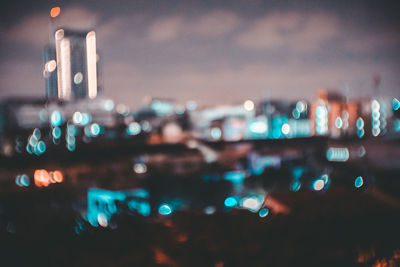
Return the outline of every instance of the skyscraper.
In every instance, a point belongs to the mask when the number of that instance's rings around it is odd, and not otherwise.
[[[81,32],[60,29],[55,32],[55,43],[56,53],[57,71],[58,99],[64,101],[89,98],[94,99],[97,95],[98,91],[97,80],[97,65],[96,42],[95,31]]]
[[[56,65],[57,67],[56,58],[56,52],[55,48],[49,45],[44,48],[43,55],[43,62],[44,66],[43,75],[45,80],[46,98],[49,100],[54,100],[58,99],[58,93],[57,76]]]

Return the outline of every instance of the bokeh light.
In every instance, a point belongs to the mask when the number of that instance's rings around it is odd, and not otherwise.
[[[60,7],[56,6],[57,7],[53,7],[50,11],[50,16],[53,18],[55,18],[60,15],[61,9]]]

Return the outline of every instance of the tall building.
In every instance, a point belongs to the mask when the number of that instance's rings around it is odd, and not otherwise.
[[[98,93],[97,76],[96,36],[94,31],[84,32],[80,32],[60,29],[55,32],[55,47],[56,55],[58,99],[64,101],[89,98],[90,99],[95,99]]]
[[[55,48],[49,45],[44,48],[43,55],[43,63],[44,67],[43,74],[45,81],[46,98],[49,100],[54,100],[58,99],[58,93],[57,76],[56,65],[57,67],[56,58],[56,52]]]

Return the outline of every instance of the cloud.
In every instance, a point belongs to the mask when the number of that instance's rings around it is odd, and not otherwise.
[[[48,42],[49,38],[49,26],[47,18],[44,14],[33,14],[23,19],[17,24],[10,28],[8,32],[5,36],[7,41],[14,43],[20,43],[32,45],[36,47],[42,47]]]
[[[0,89],[1,96],[30,96],[35,95],[44,96],[45,92],[44,83],[40,61],[36,62],[24,61],[8,60],[0,65]]]
[[[85,30],[95,28],[98,17],[96,13],[82,6],[70,6],[72,7],[67,7],[62,10],[60,16],[54,19],[50,23],[49,14],[43,13],[36,13],[25,17],[16,24],[10,28],[5,36],[7,41],[12,43],[27,44],[35,47],[42,48],[45,44],[49,42],[49,37],[56,28],[63,27],[79,30]]]
[[[227,10],[217,10],[206,13],[194,18],[187,18],[175,15],[156,19],[150,26],[148,30],[148,35],[151,41],[158,43],[172,40],[184,35],[190,36],[213,37],[219,36],[226,33],[232,32],[239,24],[239,20],[237,14]]]
[[[295,50],[310,50],[320,47],[322,43],[338,35],[339,28],[336,19],[327,14],[313,14],[307,15],[294,12],[287,12],[285,13],[272,13],[261,18],[256,21],[245,31],[239,34],[236,38],[237,44],[247,48],[260,50],[267,49],[273,49],[281,47],[286,47]]]
[[[182,17],[178,16],[170,16],[172,17],[168,17],[157,19],[149,28],[148,34],[150,39],[154,42],[163,42],[171,40],[178,36],[181,31],[182,30],[184,25],[184,21]]]
[[[217,10],[219,11],[214,11],[206,14],[202,16],[197,20],[193,24],[193,32],[194,32],[200,35],[207,36],[218,36],[218,35],[230,32],[236,28],[239,24],[239,20],[236,14],[232,12],[224,10]]]

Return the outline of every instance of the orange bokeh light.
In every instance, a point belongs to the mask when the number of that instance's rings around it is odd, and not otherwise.
[[[43,169],[39,169],[34,171],[34,181],[36,186],[39,187],[45,186],[46,187],[53,183],[60,183],[62,182],[64,178],[62,172],[58,170],[56,170],[53,172],[48,172],[47,170]]]
[[[48,186],[50,182],[49,181],[49,174],[46,170],[42,169],[39,169],[34,172],[34,179],[35,185],[39,187],[44,186]]]
[[[63,180],[63,174],[59,171],[57,170],[53,172],[53,179],[56,181],[54,182],[61,183]]]
[[[57,17],[57,15],[58,17],[61,11],[61,8],[59,7],[53,7],[50,12],[50,16],[53,18]]]

